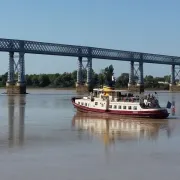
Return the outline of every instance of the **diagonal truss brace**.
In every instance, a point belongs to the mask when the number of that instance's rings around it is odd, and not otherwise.
[[[23,53],[15,54],[13,53],[15,52],[10,52],[9,55],[9,65],[8,74],[8,78],[7,82],[13,84],[17,81],[20,82],[23,80],[24,80],[25,77],[23,77],[24,75],[24,67],[20,67],[23,65],[24,65],[23,63],[22,65],[22,60],[21,55],[23,58],[23,62],[24,64],[24,53],[23,56],[21,54]],[[16,75],[18,75],[18,78],[16,78]],[[19,60],[16,60],[17,59]]]
[[[19,55],[15,55],[13,60],[14,62],[14,72],[15,74],[19,72],[19,59]],[[15,58],[17,58],[18,60],[16,62]]]
[[[83,59],[85,60],[82,60],[82,67],[84,70],[88,70],[87,69],[89,62],[87,59]]]
[[[140,74],[139,63],[135,63],[134,66],[134,79],[133,77],[134,83],[136,83],[137,85],[139,78]]]
[[[175,79],[178,79],[180,83],[180,66],[179,66],[175,68]]]

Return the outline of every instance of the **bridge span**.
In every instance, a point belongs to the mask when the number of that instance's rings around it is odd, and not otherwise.
[[[82,80],[83,58],[87,59],[86,69],[87,67],[87,80],[86,85],[88,88],[91,84],[91,80],[92,60],[93,58],[100,59],[112,60],[125,61],[130,61],[129,85],[128,83],[129,90],[137,89],[135,87],[141,90],[139,91],[144,91],[143,72],[143,63],[164,64],[171,65],[171,78],[170,89],[173,90],[175,86],[175,82],[176,74],[175,66],[180,66],[180,57],[148,53],[127,51],[110,49],[93,47],[72,45],[61,44],[32,41],[23,40],[9,39],[0,38],[0,51],[9,52],[9,66],[7,84],[7,89],[8,93],[26,93],[25,67],[25,61],[24,57],[25,53],[49,55],[64,56],[78,57],[77,82],[77,88],[82,89],[80,88],[84,86]],[[14,74],[17,67],[18,71],[18,81],[14,83]],[[14,53],[19,53],[19,59],[17,64],[15,64],[14,57]],[[138,84],[135,84],[134,79],[135,72],[138,72],[138,78],[139,76]],[[135,69],[134,63],[138,63],[138,67],[136,71]]]

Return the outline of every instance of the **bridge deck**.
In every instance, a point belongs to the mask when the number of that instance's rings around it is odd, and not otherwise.
[[[135,62],[139,62],[141,61],[145,63],[167,64],[172,65],[170,64],[180,65],[180,57],[163,55],[146,53],[128,51],[118,50],[109,49],[92,47],[69,45],[62,44],[50,43],[31,41],[22,40],[8,39],[0,38],[0,51],[9,52],[21,52],[35,54],[54,55],[63,56],[84,57],[90,57],[100,59],[116,60],[125,61],[129,61],[133,60]]]

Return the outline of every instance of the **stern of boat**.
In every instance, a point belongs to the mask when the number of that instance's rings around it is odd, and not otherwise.
[[[168,117],[170,113],[169,113],[167,109],[162,109],[160,110],[150,116],[153,118],[164,119]]]

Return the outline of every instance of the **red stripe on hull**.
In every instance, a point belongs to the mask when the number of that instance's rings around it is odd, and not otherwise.
[[[78,111],[87,113],[91,113],[91,112],[95,113],[99,113],[120,116],[125,116],[142,117],[158,118],[161,119],[166,118],[170,115],[169,114],[168,112],[163,110],[153,111],[128,111],[130,110],[125,111],[113,110],[108,110],[96,109],[83,106],[79,105],[75,103],[75,98],[72,98],[72,102],[74,106]]]

